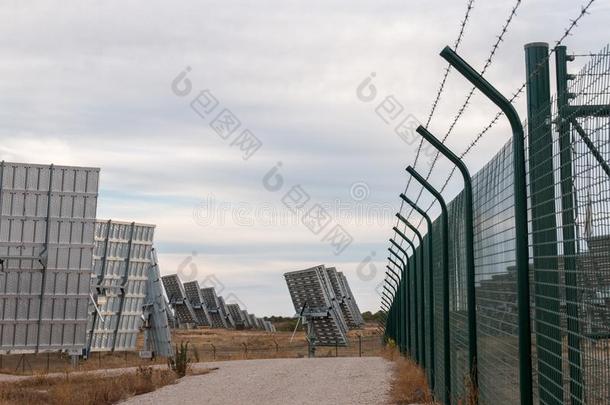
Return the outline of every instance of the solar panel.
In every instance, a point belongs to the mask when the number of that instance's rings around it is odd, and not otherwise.
[[[251,324],[250,319],[247,310],[241,310],[243,321],[244,319],[244,327],[249,329],[255,327]]]
[[[211,323],[207,308],[204,301],[198,281],[192,281],[184,283],[184,287],[187,298],[192,306],[197,318],[198,324],[204,326],[211,326]]]
[[[163,284],[170,304],[174,311],[174,315],[179,324],[193,324],[197,323],[197,317],[187,297],[182,283],[176,273],[171,275],[167,275],[162,277]]]
[[[223,297],[222,296],[218,296],[219,306],[219,311],[222,316],[223,316],[226,322],[228,328],[235,328],[235,322],[232,316],[229,312]]]
[[[260,328],[259,327],[259,326],[256,319],[257,319],[255,315],[253,314],[248,314],[249,324],[250,322],[251,328],[256,329]]]
[[[256,317],[257,330],[258,329],[264,330],[264,326],[263,319],[261,318]]]
[[[212,328],[227,328],[226,320],[224,316],[220,310],[220,303],[215,291],[216,290],[212,287],[201,288],[201,292],[205,303],[208,309],[208,313],[210,318]]]
[[[98,192],[99,168],[90,168],[1,162],[0,168],[0,306],[2,313],[0,324],[0,352],[24,353],[65,350],[73,352],[80,351],[85,347],[89,296],[89,286],[91,278],[95,220]]]
[[[152,265],[148,273],[147,292],[143,308],[144,347],[144,351],[148,351],[153,353],[158,356],[166,357],[170,357],[174,355],[171,345],[171,333],[168,318],[166,301],[163,295],[163,290],[158,263],[155,251],[153,248],[152,257]]]
[[[346,288],[346,282],[344,282],[344,276],[340,277],[335,267],[329,267],[325,269],[332,286],[336,299],[340,306],[342,313],[347,324],[350,329],[354,329],[360,327],[359,319],[352,304],[352,298]]]
[[[324,265],[320,265],[308,269],[290,272],[284,274],[295,310],[299,315],[302,311],[308,326],[308,334],[311,339],[315,339],[315,346],[322,346],[347,345],[347,327],[340,307],[337,301]]]
[[[108,220],[97,220],[95,226],[94,273],[92,281],[92,294],[96,298],[97,310],[91,304],[88,331],[88,351],[128,351],[135,350],[137,337],[142,323],[142,310],[147,292],[147,285],[152,264],[152,248],[155,225],[141,224]]]
[[[270,332],[272,331],[271,327],[271,323],[269,321],[265,320],[263,320],[263,324],[265,331]]]
[[[364,325],[364,320],[362,316],[361,312],[357,304],[348,282],[343,272],[338,272],[339,279],[344,289],[347,294],[348,303],[351,308],[352,306],[352,314],[356,323],[358,327]]]
[[[246,326],[246,322],[243,314],[238,303],[233,303],[231,304],[226,304],[226,307],[233,320],[235,323],[235,327],[245,328]]]

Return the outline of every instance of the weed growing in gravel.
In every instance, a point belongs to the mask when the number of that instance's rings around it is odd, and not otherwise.
[[[192,361],[189,355],[189,341],[185,342],[181,342],[179,347],[176,343],[174,357],[168,359],[168,366],[172,371],[176,373],[179,378],[183,377],[186,375],[190,368]]]

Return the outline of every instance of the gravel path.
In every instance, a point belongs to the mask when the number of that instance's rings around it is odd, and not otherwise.
[[[135,397],[125,402],[130,405],[145,404],[203,403],[212,405],[217,404],[264,404],[268,405],[281,404],[312,404],[319,405],[334,404],[386,404],[392,367],[390,362],[378,357],[356,358],[276,359],[234,361],[205,363],[201,366],[219,368],[206,375],[184,377],[179,383],[164,387],[154,392]]]

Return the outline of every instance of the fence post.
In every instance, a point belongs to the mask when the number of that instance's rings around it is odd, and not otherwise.
[[[357,337],[358,335],[359,345],[359,357],[362,357],[362,335],[358,334]]]
[[[425,370],[426,366],[425,322],[425,315],[424,311],[425,307],[424,295],[425,291],[424,286],[424,259],[423,255],[424,243],[422,236],[418,229],[399,213],[396,214],[398,219],[414,232],[419,242],[420,259],[419,262],[420,266],[419,277],[419,306],[420,314],[419,312],[420,346],[421,351],[419,359],[421,365]]]
[[[244,355],[245,359],[248,359],[248,348],[246,343],[242,342],[242,344],[244,348]]]
[[[575,242],[576,238],[573,201],[572,158],[570,127],[565,113],[569,96],[568,91],[567,54],[565,46],[558,46],[555,53],[558,118],[557,127],[559,135],[561,188],[562,202],[562,231],[565,278],[565,294],[566,298],[568,354],[570,377],[570,391],[574,405],[580,405],[582,401],[582,395],[583,389],[582,384],[580,346],[580,332],[578,310],[578,301],[576,255],[576,249]]]
[[[434,332],[434,310],[433,287],[433,257],[432,234],[432,222],[428,214],[402,193],[399,195],[403,201],[408,203],[414,209],[425,219],[428,230],[427,237],[428,235],[428,313],[430,329],[429,327],[430,348],[429,350],[430,358],[429,373],[430,387],[432,391],[434,391],[435,385],[435,356],[434,349],[435,345]],[[425,289],[422,285],[422,293],[425,294]]]
[[[513,155],[515,231],[517,236],[515,242],[517,277],[517,291],[519,334],[519,365],[520,399],[522,405],[532,404],[531,336],[529,286],[529,275],[527,211],[527,195],[523,128],[518,114],[510,102],[503,96],[488,82],[453,51],[449,47],[445,47],[440,55],[445,59],[501,109],[509,121],[512,131]]]
[[[466,166],[459,157],[458,157],[422,126],[419,126],[416,131],[453,163],[460,171],[462,175],[464,183],[464,218],[465,238],[464,242],[466,250],[465,260],[466,264],[466,282],[468,325],[468,340],[470,374],[475,393],[478,389],[477,346],[476,317],[475,286],[474,249],[474,237],[473,232],[474,228],[473,213],[472,187],[470,174]]]
[[[418,306],[417,301],[418,297],[417,290],[417,282],[416,271],[418,259],[422,260],[416,256],[416,250],[412,241],[401,231],[397,227],[393,227],[393,231],[403,239],[411,248],[413,252],[412,259],[413,257],[413,271],[410,273],[413,279],[413,315],[412,324],[408,327],[413,333],[411,352],[411,356],[419,363],[420,344],[419,339],[419,334],[417,333],[418,321]]]
[[[405,169],[417,181],[432,194],[439,204],[441,208],[441,218],[440,216],[442,237],[441,241],[442,269],[442,285],[443,341],[443,354],[444,386],[443,395],[445,404],[450,405],[451,401],[451,370],[450,366],[451,362],[450,347],[449,290],[448,245],[448,210],[444,199],[441,194],[412,167],[410,166]]]
[[[210,345],[211,345],[213,352],[213,360],[216,360],[216,349],[215,345],[211,343]]]
[[[339,341],[335,340],[335,357],[338,357],[338,342]]]
[[[389,247],[388,250],[401,264],[396,263],[390,256],[388,259],[392,264],[400,269],[401,276],[398,290],[398,316],[399,320],[398,325],[398,334],[399,338],[397,342],[399,350],[402,353],[405,346],[405,329],[404,324],[405,320],[404,311],[404,302],[405,280],[404,276],[406,265],[405,261],[394,251]]]
[[[403,255],[405,264],[401,280],[404,280],[403,284],[404,296],[404,302],[402,306],[405,310],[405,326],[404,331],[406,340],[405,345],[405,351],[409,351],[410,355],[412,352],[411,343],[411,339],[410,310],[411,312],[410,303],[409,278],[409,257],[405,249],[397,243],[394,239],[390,238],[389,240],[391,244],[395,246]]]
[[[557,257],[556,217],[553,163],[553,146],[551,130],[549,63],[548,62],[548,43],[531,43],[525,45],[529,157],[530,193],[532,225],[532,241],[535,287],[535,304],[536,344],[538,348],[538,374],[544,377],[539,379],[539,392],[541,403],[563,403],[562,347],[560,328],[559,277]]]

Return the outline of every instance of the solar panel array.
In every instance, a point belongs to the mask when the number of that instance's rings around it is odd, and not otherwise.
[[[137,337],[142,323],[142,310],[147,293],[149,276],[152,266],[152,252],[154,225],[140,224],[133,222],[106,221],[98,220],[95,225],[94,271],[92,281],[92,292],[96,299],[97,309],[91,303],[88,330],[88,351],[129,351],[135,349]]]
[[[311,328],[316,340],[315,345],[323,346],[347,345],[347,333],[348,327],[346,322],[324,265],[320,265],[308,269],[290,272],[284,274],[296,313],[300,314],[303,310],[303,316]]]
[[[208,287],[200,288],[198,281],[190,281],[183,284],[177,275],[173,274],[162,277],[168,299],[168,304],[173,310],[176,321],[170,326],[174,328],[184,326],[208,326],[213,328],[238,329],[257,329],[275,331],[275,327],[270,323],[266,326],[263,320],[248,312],[235,302],[226,303],[224,297],[217,295],[214,287]],[[171,314],[167,314],[171,324]]]
[[[0,167],[0,315],[0,352],[24,353],[61,350],[80,351],[85,346],[90,282],[94,239],[94,231],[98,192],[99,168],[90,168],[1,162]]]

